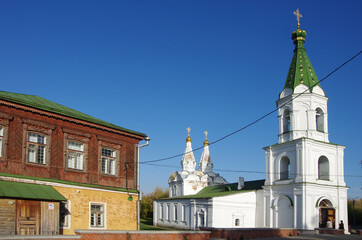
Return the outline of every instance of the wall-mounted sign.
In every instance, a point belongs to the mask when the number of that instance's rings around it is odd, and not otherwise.
[[[49,203],[48,206],[48,210],[54,210],[54,204],[53,203]]]

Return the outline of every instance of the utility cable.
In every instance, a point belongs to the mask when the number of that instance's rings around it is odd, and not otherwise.
[[[254,125],[265,118],[277,111],[281,108],[288,104],[308,91],[310,91],[312,88],[325,80],[355,58],[362,53],[362,51],[360,51],[348,60],[346,61],[323,78],[323,79],[316,83],[312,85],[312,86],[301,93],[300,93],[279,107],[265,114],[254,121],[237,130],[226,135],[214,141],[209,143],[209,145],[212,145],[217,143],[229,137]],[[144,161],[140,162],[140,164],[146,164],[155,162],[159,162],[169,160],[178,157],[183,156],[183,155],[188,153],[189,152],[185,153],[182,153],[168,157],[159,159]],[[203,148],[203,146],[197,148],[192,151],[193,152],[197,151]]]

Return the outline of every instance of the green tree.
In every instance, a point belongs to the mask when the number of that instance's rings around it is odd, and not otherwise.
[[[348,199],[348,213],[349,225],[351,225],[355,227],[360,226],[362,226],[362,198],[358,199]],[[354,208],[353,205],[353,201],[354,203]]]
[[[168,188],[166,188],[164,189],[160,187],[156,187],[154,191],[150,193],[143,195],[140,205],[140,217],[144,219],[147,218],[152,218],[153,216],[153,201],[156,199],[165,198],[169,197],[169,192]]]

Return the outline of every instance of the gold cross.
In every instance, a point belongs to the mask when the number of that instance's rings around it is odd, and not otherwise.
[[[300,18],[302,17],[304,17],[300,14],[299,9],[298,9],[292,13],[294,13],[294,15],[296,15],[298,23],[297,25],[299,28],[300,24]]]
[[[188,134],[189,137],[190,135],[190,129],[191,131],[190,127],[187,128]]]
[[[207,131],[203,132],[205,133],[205,139],[207,139],[208,133]]]

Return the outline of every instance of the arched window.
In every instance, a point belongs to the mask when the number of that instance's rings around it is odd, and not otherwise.
[[[324,131],[324,114],[322,110],[323,109],[317,108],[316,111],[316,127],[317,131],[325,132]]]
[[[199,219],[198,224],[199,222],[198,226],[200,227],[204,227],[205,225],[205,213],[203,209],[201,209],[198,213],[198,221]]]
[[[290,178],[290,161],[288,157],[285,156],[281,158],[280,163],[280,180],[285,180]]]
[[[290,111],[287,109],[286,109],[283,114],[283,133],[286,133],[290,131]]]
[[[321,156],[318,161],[318,179],[325,180],[329,180],[329,161],[325,156]]]

